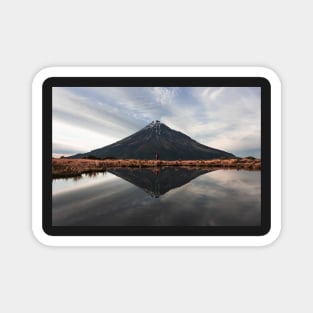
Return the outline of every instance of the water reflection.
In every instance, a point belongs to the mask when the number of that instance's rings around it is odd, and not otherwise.
[[[111,226],[121,225],[130,226],[222,226],[232,225],[236,226],[243,225],[251,226],[261,224],[260,172],[256,171],[217,170],[212,172],[202,169],[163,168],[154,172],[148,169],[141,169],[131,170],[126,168],[112,170],[111,173],[101,174],[91,177],[84,175],[78,182],[73,179],[53,181],[53,209],[52,216],[54,225]]]
[[[209,172],[211,170],[192,167],[188,168],[177,168],[171,167],[159,168],[155,167],[155,168],[136,169],[122,168],[110,169],[109,172],[139,187],[146,192],[151,196],[157,198],[162,195],[163,195],[172,189],[179,187],[185,184],[199,176]]]

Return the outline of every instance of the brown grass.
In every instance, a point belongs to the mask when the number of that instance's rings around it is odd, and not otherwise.
[[[170,166],[189,167],[196,167],[232,169],[261,170],[261,160],[259,159],[244,158],[224,159],[202,160],[187,160],[165,161],[128,159],[122,160],[101,160],[79,159],[71,159],[61,158],[63,159],[52,158],[52,178],[62,178],[79,176],[85,173],[104,172],[110,168],[128,167],[129,168],[141,168]]]

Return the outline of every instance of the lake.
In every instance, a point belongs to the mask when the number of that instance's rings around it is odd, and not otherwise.
[[[52,220],[53,226],[257,226],[261,224],[261,171],[231,170],[212,170],[196,168],[165,167],[144,169],[116,168],[103,173],[87,175],[85,174],[78,178],[54,179],[52,183],[53,196],[52,201]]]

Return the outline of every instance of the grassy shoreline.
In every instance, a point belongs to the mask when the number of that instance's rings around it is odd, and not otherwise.
[[[171,166],[182,167],[192,167],[221,169],[233,169],[256,170],[261,170],[261,159],[245,158],[223,159],[201,160],[178,160],[172,161],[158,160],[140,160],[132,159],[122,160],[114,159],[100,160],[82,159],[52,158],[52,178],[59,178],[76,177],[86,173],[104,172],[111,168],[142,168],[165,167]]]

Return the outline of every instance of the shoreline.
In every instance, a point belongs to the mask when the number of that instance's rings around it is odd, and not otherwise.
[[[205,160],[176,160],[172,161],[160,160],[149,160],[127,159],[107,159],[103,160],[83,159],[52,158],[52,178],[67,178],[80,176],[84,174],[100,172],[105,172],[111,168],[128,168],[132,169],[137,168],[150,168],[173,167],[193,167],[198,168],[221,169],[234,169],[241,170],[239,169],[256,171],[261,170],[261,159],[247,158],[219,159]]]

